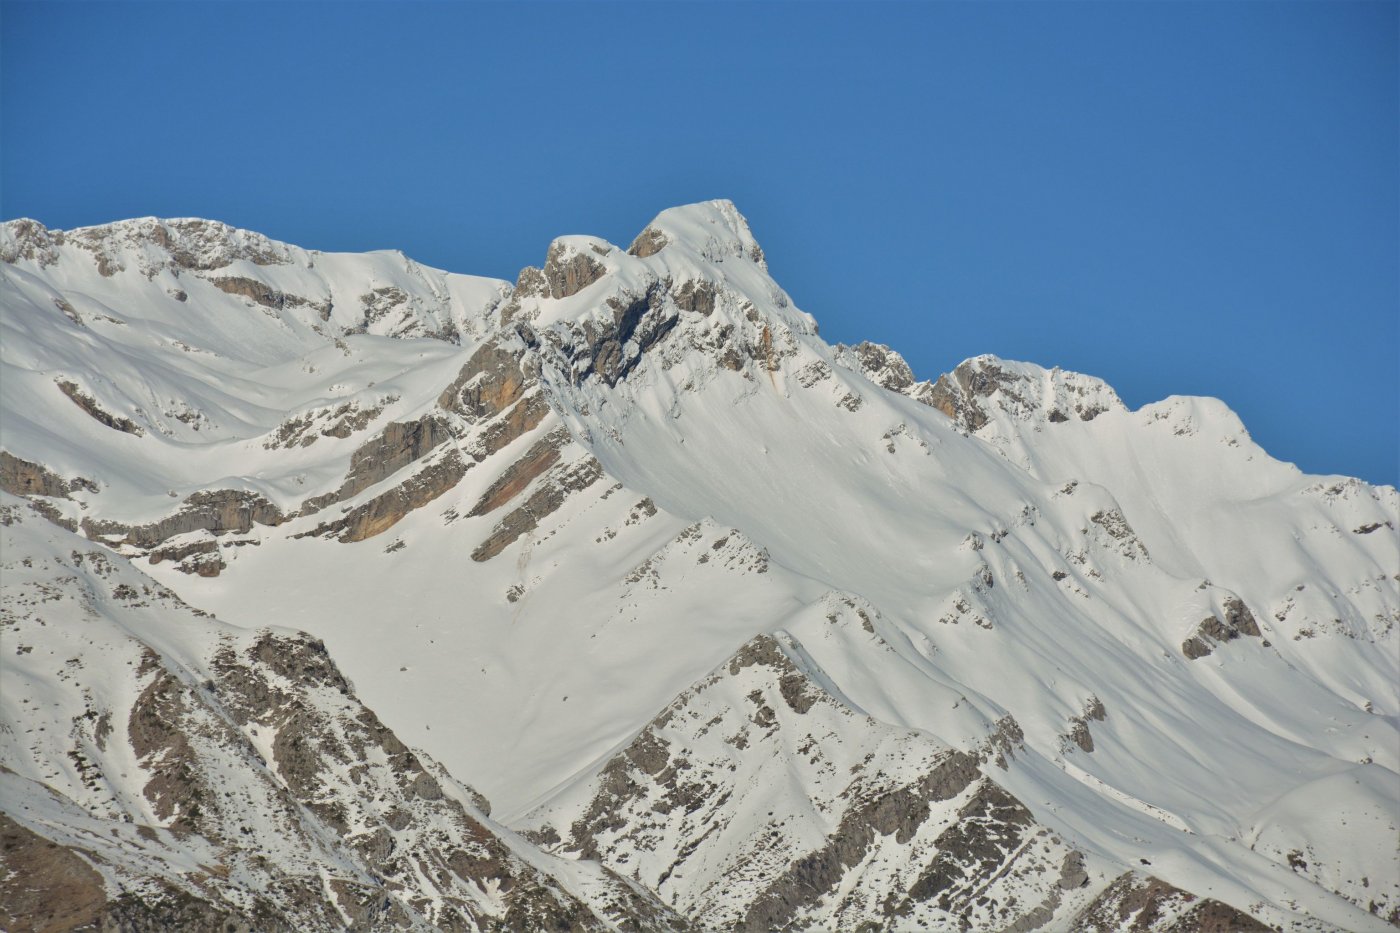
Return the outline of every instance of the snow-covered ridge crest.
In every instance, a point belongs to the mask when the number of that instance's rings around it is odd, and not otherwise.
[[[1400,612],[1396,490],[1302,473],[1260,451],[1222,402],[1174,397],[1132,412],[1099,379],[983,355],[922,383],[893,349],[829,346],[768,273],[748,225],[727,201],[665,210],[626,249],[593,236],[560,236],[514,284],[431,270],[395,253],[327,254],[287,247],[291,262],[259,264],[253,252],[206,270],[201,236],[164,225],[105,235],[109,263],[75,240],[15,221],[4,265],[2,485],[31,529],[60,524],[82,552],[121,553],[128,576],[143,573],[230,624],[309,629],[388,728],[495,801],[511,827],[544,802],[558,834],[593,838],[619,876],[644,878],[667,907],[770,926],[791,907],[792,928],[825,929],[824,917],[886,916],[883,892],[927,876],[914,910],[972,922],[977,904],[941,888],[937,839],[988,808],[1052,833],[1086,860],[1040,857],[1020,867],[1016,910],[1061,897],[1056,920],[1088,901],[1193,892],[1282,927],[1379,929],[1400,910],[1392,850]],[[973,794],[907,840],[882,816],[831,835],[846,788],[883,733],[893,762],[910,741],[978,760]],[[868,903],[810,903],[785,884],[751,903],[704,878],[750,877],[743,834],[789,811],[781,853],[799,881],[816,856],[833,893],[866,872]],[[65,769],[67,726],[7,700],[23,774]],[[141,689],[116,662],[66,671],[59,639],[33,623],[52,651],[3,656],[38,677]],[[680,794],[646,777],[648,734],[667,740]],[[741,777],[764,770],[811,777],[771,804]],[[777,654],[693,692],[745,645],[770,643]],[[202,666],[197,617],[171,629],[170,651]],[[586,834],[571,832],[612,775],[623,792]],[[991,848],[963,873],[969,895],[998,880]],[[869,772],[871,815],[909,810]],[[697,714],[647,731],[678,696]],[[198,260],[182,263],[156,237],[181,240]],[[382,854],[375,809],[362,837]],[[803,677],[828,698],[801,712],[808,698]],[[44,565],[43,574],[72,575],[71,560]],[[39,553],[21,540],[11,563]]]
[[[696,250],[709,262],[721,262],[730,257],[742,257],[754,262],[766,271],[764,253],[754,237],[747,221],[732,202],[725,198],[669,209],[662,212],[639,234],[629,251],[636,255],[655,253],[664,246],[657,239],[664,239],[667,243],[678,242]]]
[[[0,260],[8,262],[37,255],[53,257],[55,248],[71,242],[92,253],[101,268],[113,270],[120,267],[122,254],[153,249],[164,253],[181,268],[208,271],[223,268],[240,259],[259,265],[289,264],[300,250],[257,233],[215,221],[196,218],[168,218],[145,217],[68,230],[50,230],[35,220],[25,219],[6,221],[0,231]]]

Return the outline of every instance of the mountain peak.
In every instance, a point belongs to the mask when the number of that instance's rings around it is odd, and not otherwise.
[[[652,255],[674,242],[684,243],[709,262],[719,262],[731,256],[743,256],[766,270],[766,263],[762,249],[755,239],[746,219],[729,199],[717,199],[667,209],[656,216],[638,236],[627,251],[633,255],[642,258]]]
[[[662,211],[628,250],[586,235],[556,238],[515,284],[436,271],[392,253],[313,253],[210,222],[143,219],[64,233],[24,220],[0,228],[0,420],[1,683],[21,700],[0,710],[0,823],[27,884],[62,847],[89,869],[94,903],[162,903],[300,929],[638,929],[1099,928],[1256,929],[1269,928],[1391,929],[1400,909],[1396,871],[1400,608],[1397,492],[1336,477],[1305,477],[1253,445],[1221,402],[1177,397],[1129,413],[1106,383],[1071,372],[980,355],[929,383],[887,346],[830,346],[765,269],[748,224],[729,201]],[[292,623],[309,637],[237,628]]]

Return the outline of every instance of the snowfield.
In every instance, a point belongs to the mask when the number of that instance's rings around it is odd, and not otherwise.
[[[829,345],[768,273],[762,250],[733,204],[715,201],[663,211],[627,249],[588,236],[561,237],[513,283],[430,270],[397,253],[320,254],[205,220],[138,220],[60,233],[28,220],[0,226],[3,506],[0,805],[15,854],[0,885],[0,916],[19,929],[45,915],[37,879],[74,878],[73,917],[248,918],[259,928],[940,929],[1389,930],[1400,920],[1400,494],[1347,477],[1306,475],[1266,454],[1222,401],[1178,396],[1133,411],[1096,378],[983,355],[924,382],[889,347]]]

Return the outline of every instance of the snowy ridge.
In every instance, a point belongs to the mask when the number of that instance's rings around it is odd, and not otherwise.
[[[983,355],[925,383],[888,347],[830,345],[769,275],[762,251],[735,206],[721,200],[664,211],[625,249],[590,236],[561,237],[513,284],[435,271],[392,253],[322,255],[204,221],[135,221],[63,233],[15,220],[3,228],[3,487],[53,521],[222,619],[173,626],[155,651],[205,678],[219,632],[276,625],[320,638],[363,702],[448,786],[480,787],[504,825],[525,831],[549,856],[461,805],[599,922],[854,930],[864,923],[998,928],[1181,929],[1260,922],[1289,929],[1386,929],[1400,914],[1394,837],[1400,822],[1400,495],[1350,478],[1308,476],[1267,456],[1220,401],[1174,397],[1132,412],[1099,379]],[[117,813],[53,770],[71,751],[66,728],[45,746],[6,744],[4,766],[63,795],[99,823]],[[468,926],[502,915],[489,886],[455,896]],[[125,664],[94,660],[72,676],[144,689]],[[6,728],[17,735],[36,726],[6,677]],[[233,733],[197,753],[201,762],[246,755]],[[972,763],[956,792],[929,777],[948,761]],[[225,911],[256,884],[246,879],[205,893]],[[894,809],[928,815],[905,828],[871,815]],[[107,896],[156,870],[138,859]],[[374,838],[383,815],[352,825],[349,838]],[[183,891],[192,868],[158,875]],[[153,805],[138,787],[120,812]]]

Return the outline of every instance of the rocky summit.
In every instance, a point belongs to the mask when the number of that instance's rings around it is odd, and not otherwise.
[[[924,380],[890,347],[829,345],[776,282],[746,221],[727,200],[665,210],[625,248],[588,235],[559,237],[513,283],[429,269],[398,253],[322,254],[206,220],[149,218],[63,232],[23,219],[0,226],[0,429],[0,926],[8,930],[869,930],[1083,931],[1385,930],[1400,925],[1400,494],[1350,478],[1306,475],[1262,451],[1222,401],[1177,396],[1133,410],[1095,377],[982,355]]]

